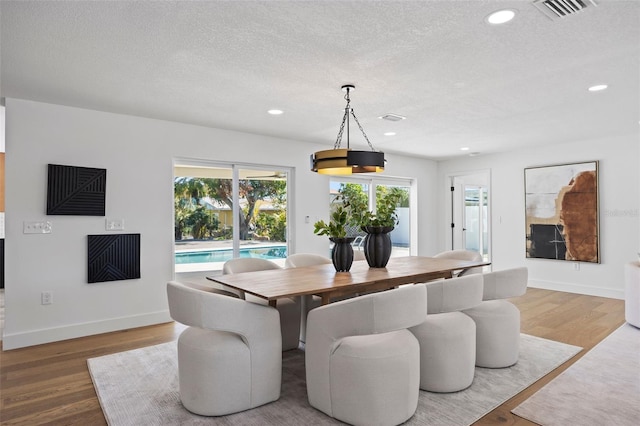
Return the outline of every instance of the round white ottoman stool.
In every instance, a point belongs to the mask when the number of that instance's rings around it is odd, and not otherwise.
[[[630,262],[625,265],[625,318],[628,323],[636,327],[640,328],[640,262]]]

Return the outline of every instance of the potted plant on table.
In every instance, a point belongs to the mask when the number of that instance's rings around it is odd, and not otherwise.
[[[389,234],[395,227],[398,223],[397,208],[402,199],[402,193],[392,190],[382,192],[377,194],[376,207],[375,213],[368,210],[367,206],[360,201],[356,200],[345,200],[345,204],[351,213],[351,223],[359,226],[366,234],[363,245],[365,257],[370,267],[382,268],[386,266],[390,257],[392,249],[392,243]]]
[[[347,225],[349,222],[349,213],[343,206],[337,206],[331,215],[328,224],[322,220],[318,221],[314,224],[314,233],[318,235],[327,235],[334,244],[332,251],[332,262],[337,272],[346,272],[350,270],[353,262],[353,249],[351,244],[355,239],[352,237],[347,237]]]

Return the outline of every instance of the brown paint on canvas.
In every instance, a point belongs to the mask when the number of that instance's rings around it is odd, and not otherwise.
[[[564,228],[565,240],[567,249],[566,260],[574,260],[592,262],[598,262],[597,219],[597,180],[595,171],[580,172],[571,182],[561,198],[561,209],[560,218]]]

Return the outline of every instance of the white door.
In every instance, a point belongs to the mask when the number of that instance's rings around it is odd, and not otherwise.
[[[461,249],[477,251],[482,254],[484,259],[489,260],[490,242],[489,199],[488,172],[480,174],[452,176],[451,181],[451,249]]]

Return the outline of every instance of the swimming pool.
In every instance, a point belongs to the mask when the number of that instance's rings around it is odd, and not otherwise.
[[[204,263],[224,262],[233,258],[233,249],[211,249],[213,250],[175,252],[175,264],[181,264]],[[240,258],[283,259],[287,257],[287,247],[283,245],[281,246],[264,246],[249,248],[240,248]]]

